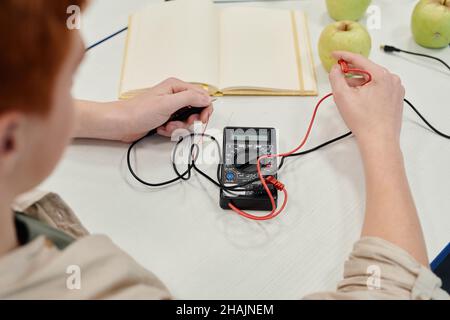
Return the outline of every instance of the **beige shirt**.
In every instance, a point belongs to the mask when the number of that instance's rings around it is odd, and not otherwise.
[[[163,284],[151,273],[140,266],[129,256],[112,243],[110,239],[104,236],[88,236],[77,241],[61,252],[43,237],[41,237],[5,256],[0,259],[0,298],[5,299],[166,299],[170,298],[170,294]],[[75,276],[73,265],[80,270],[80,280],[78,288],[77,282],[73,282],[71,276]]]
[[[88,235],[71,211],[59,197],[53,194],[41,194],[36,202],[30,201],[16,204],[15,209],[23,211],[32,216],[37,217],[79,239],[63,250],[59,250],[43,236],[37,238],[7,255],[0,257],[0,299],[167,299],[172,298],[164,285],[150,272],[138,265],[133,259],[120,249],[106,236]],[[428,269],[422,266],[403,250],[381,239],[375,238],[363,238],[355,244],[354,249],[345,265],[343,280],[338,285],[336,291],[310,295],[305,299],[449,299],[449,295],[441,289],[441,280]],[[73,282],[73,266],[81,271],[79,281]]]
[[[442,282],[430,269],[425,267],[418,262],[404,250],[384,240],[378,238],[368,237],[360,240],[355,244],[349,259],[345,262],[343,280],[338,283],[336,291],[309,295],[306,299],[383,299],[446,300],[450,299],[449,295],[441,288]]]

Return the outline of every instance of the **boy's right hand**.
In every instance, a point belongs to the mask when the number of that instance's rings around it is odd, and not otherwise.
[[[399,77],[391,73],[384,68],[374,63],[360,55],[347,52],[336,52],[332,54],[337,60],[342,59],[348,62],[351,67],[361,69],[369,72],[372,76],[372,81],[364,86],[360,87],[361,81],[356,79],[347,79],[341,71],[339,64],[334,67],[329,75],[335,102],[344,120],[355,136],[358,142],[360,148],[367,149],[376,146],[380,143],[384,145],[388,143],[399,146],[400,133],[402,124],[403,106],[403,101],[405,94],[405,90]]]

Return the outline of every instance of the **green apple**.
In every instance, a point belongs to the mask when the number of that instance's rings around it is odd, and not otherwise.
[[[371,37],[365,28],[357,22],[351,21],[340,21],[328,25],[323,31],[320,37],[318,49],[320,58],[325,69],[329,72],[334,64],[338,63],[331,55],[333,51],[347,51],[357,53],[367,57],[369,56],[371,49]]]
[[[421,0],[416,6],[413,12],[412,19],[412,30],[415,40],[419,45],[430,48],[442,48],[448,46],[450,42],[450,0]]]
[[[357,21],[363,17],[367,9],[371,2],[371,0],[326,0],[326,2],[329,14],[335,21],[348,20]]]

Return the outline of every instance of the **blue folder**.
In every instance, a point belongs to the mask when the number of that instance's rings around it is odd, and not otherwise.
[[[444,248],[444,249],[432,262],[430,266],[432,270],[442,281],[442,289],[446,291],[446,292],[450,294],[450,243]]]

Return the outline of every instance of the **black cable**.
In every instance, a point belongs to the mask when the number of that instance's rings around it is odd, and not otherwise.
[[[226,186],[220,183],[220,178],[218,183],[197,167],[196,162],[199,155],[198,151],[195,157],[193,157],[193,153],[194,149],[199,150],[199,146],[194,143],[191,144],[188,162],[188,168],[182,173],[180,173],[176,164],[175,159],[176,154],[180,145],[188,137],[192,139],[197,136],[206,137],[214,141],[219,152],[219,167],[221,162],[221,149],[219,144],[213,135],[192,133],[185,137],[181,137],[173,149],[171,159],[173,169],[176,175],[176,177],[169,180],[157,183],[148,182],[139,177],[134,170],[131,164],[131,153],[137,144],[149,136],[148,135],[132,143],[129,147],[127,153],[127,167],[133,177],[142,184],[151,187],[159,187],[166,186],[181,180],[188,181],[191,177],[192,169],[193,169],[220,188],[224,190],[234,191],[238,191],[244,187],[259,180],[260,179],[255,179],[252,181],[247,182],[243,184],[232,186]]]
[[[259,181],[259,177],[242,184],[231,186],[224,185],[221,181],[222,158],[220,145],[215,137],[205,134],[191,133],[190,135],[179,139],[173,150],[171,159],[173,168],[177,177],[161,183],[149,183],[139,178],[133,170],[131,165],[130,156],[132,149],[141,141],[147,137],[144,137],[132,144],[129,148],[127,154],[127,158],[128,168],[135,179],[145,185],[155,187],[167,185],[180,180],[190,180],[192,169],[222,190],[233,191],[246,190],[242,188]],[[212,140],[215,144],[219,153],[219,163],[217,167],[217,181],[215,180],[199,168],[196,163],[199,155],[198,152],[194,158],[193,153],[194,149],[199,150],[198,144],[194,143],[191,144],[189,156],[188,167],[184,173],[180,173],[175,162],[175,156],[181,143],[185,141],[186,137],[194,138],[196,136],[206,137]],[[327,141],[313,148],[284,157],[283,156],[278,169],[279,171],[284,165],[286,159],[301,156],[312,153],[344,139],[352,135],[352,131]],[[403,99],[417,115],[433,132],[446,139],[450,139],[450,135],[445,134],[433,126],[417,109],[408,99]]]
[[[381,48],[384,52],[389,53],[396,52],[400,52],[412,55],[423,57],[427,58],[432,59],[441,63],[448,69],[450,70],[450,66],[444,61],[441,59],[430,55],[424,54],[408,51],[394,47],[395,46],[386,45],[382,45]]]
[[[87,47],[85,51],[87,52],[101,44],[105,42],[118,35],[127,30],[128,30],[128,27],[124,27],[116,32],[93,44]]]
[[[127,151],[127,163],[128,169],[129,171],[136,180],[142,184],[151,187],[160,187],[168,185],[183,179],[183,177],[188,176],[190,177],[191,171],[191,169],[188,165],[188,169],[185,172],[181,174],[177,171],[176,170],[177,176],[178,177],[163,182],[157,183],[153,183],[145,181],[142,179],[135,173],[133,168],[131,164],[131,152],[137,144],[146,138],[148,136],[146,136],[132,143],[129,147]],[[174,161],[173,156],[174,158],[174,154],[172,154],[172,162]]]
[[[304,151],[292,154],[288,156],[282,157],[282,159],[279,166],[279,170],[283,167],[285,160],[285,159],[304,155],[314,152],[323,148],[329,145],[344,139],[352,135],[352,131],[347,133],[326,142],[311,149]]]
[[[220,146],[217,140],[212,136],[203,133],[201,134],[196,133],[192,133],[187,137],[193,138],[196,136],[211,138],[210,139],[214,142],[219,154],[219,162],[217,170],[217,181],[216,181],[201,170],[196,164],[196,159],[189,163],[189,168],[193,169],[215,185],[223,190],[236,191],[240,190],[244,187],[249,185],[259,180],[259,178],[255,178],[254,180],[249,181],[245,183],[232,186],[226,186],[219,181],[221,181],[220,174],[220,170],[222,161],[221,150]],[[175,172],[181,180],[181,176],[178,170],[177,166],[175,162],[175,158],[173,155],[172,159],[172,165],[174,168]],[[174,156],[177,152],[179,147],[186,137],[179,140],[175,146],[173,152]],[[197,150],[199,149],[198,144],[192,143],[190,152],[192,152],[192,147],[197,145]]]
[[[419,117],[432,131],[444,138],[449,139],[450,139],[450,136],[441,132],[428,122],[424,117],[411,102],[406,99],[403,99]]]

